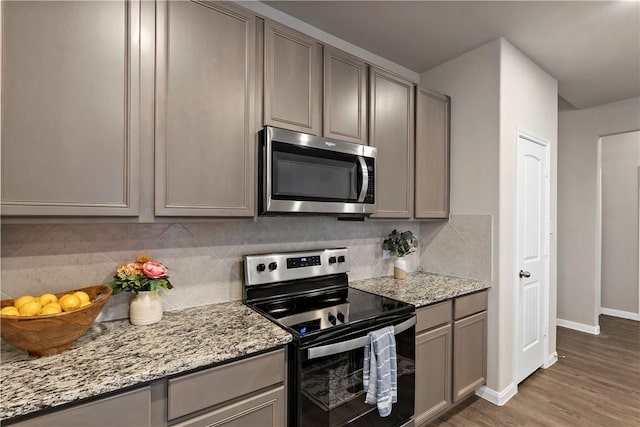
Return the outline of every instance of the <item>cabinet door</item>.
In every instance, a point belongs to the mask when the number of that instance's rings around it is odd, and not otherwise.
[[[254,114],[255,90],[254,74],[255,54],[255,19],[253,15],[228,3],[171,1],[157,3],[156,88],[156,215],[239,216],[253,216],[255,208],[254,160],[256,147]]]
[[[416,389],[415,412],[417,425],[432,418],[443,411],[451,405],[451,365],[452,361],[451,348],[451,324],[440,327],[421,334],[416,337]]]
[[[323,136],[363,144],[367,144],[366,125],[366,117],[367,113],[366,100],[367,64],[360,60],[335,48],[324,46],[324,122]]]
[[[320,132],[320,80],[319,76],[320,72],[317,41],[296,31],[266,19],[264,29],[265,33],[264,108],[265,124],[316,135]]]
[[[139,113],[140,3],[136,1],[74,2],[46,2],[12,1],[3,3],[2,48],[2,215],[138,215],[139,162]]]
[[[431,92],[422,88],[417,87],[416,116],[415,181],[415,217],[420,219],[441,218],[449,218],[449,121],[450,101],[449,97]]]
[[[151,408],[151,394],[150,387],[145,387],[141,389],[123,393],[47,414],[12,424],[15,427],[44,427],[57,426],[74,427],[99,426],[110,427],[151,426],[150,412]]]
[[[377,148],[376,171],[376,210],[373,216],[380,218],[409,218],[412,213],[414,137],[414,92],[412,83],[371,66],[370,70],[369,123],[370,128],[369,137],[370,145]]]
[[[454,340],[453,401],[455,402],[471,394],[480,386],[486,382],[486,345],[487,323],[487,312],[484,311],[454,322]]]
[[[257,395],[246,398],[229,405],[224,406],[218,409],[174,425],[174,427],[207,427],[211,426],[230,427],[284,427],[286,423],[285,410],[285,389],[283,385]]]

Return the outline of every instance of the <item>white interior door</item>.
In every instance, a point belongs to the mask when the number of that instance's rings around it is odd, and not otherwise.
[[[516,360],[516,378],[518,384],[543,364],[545,359],[545,332],[548,279],[547,269],[548,247],[548,209],[549,199],[547,146],[520,134],[518,138],[517,163],[517,193],[516,278],[516,343],[517,347]]]

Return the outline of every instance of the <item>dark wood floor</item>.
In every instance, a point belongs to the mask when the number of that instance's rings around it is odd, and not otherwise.
[[[597,336],[558,327],[557,342],[557,351],[560,358],[551,368],[538,370],[518,386],[518,392],[505,406],[499,407],[477,397],[472,398],[450,413],[433,422],[428,426],[523,426],[640,427],[640,322],[600,315],[601,334]]]

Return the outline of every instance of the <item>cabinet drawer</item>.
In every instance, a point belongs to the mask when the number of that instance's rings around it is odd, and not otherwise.
[[[219,404],[226,401],[284,381],[285,369],[285,351],[282,349],[277,351],[224,365],[169,380],[168,387],[168,416],[170,420]]]
[[[487,309],[487,302],[488,290],[461,297],[455,299],[454,305],[455,315],[455,319],[457,320],[476,313],[483,311]]]
[[[176,427],[207,427],[211,426],[222,427],[281,427],[285,426],[285,416],[284,412],[285,404],[285,390],[283,385],[272,390],[239,401],[180,423],[173,426]]]
[[[98,427],[102,426],[107,427],[151,426],[150,416],[151,404],[151,390],[149,386],[65,409],[12,424],[16,427],[60,426],[71,427],[85,427],[89,424]]]
[[[450,300],[433,305],[417,309],[416,312],[417,317],[416,332],[417,333],[451,321],[452,315],[452,305]]]

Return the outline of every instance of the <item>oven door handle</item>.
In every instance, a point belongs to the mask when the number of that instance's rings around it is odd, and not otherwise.
[[[369,344],[370,340],[369,335],[342,342],[315,347],[308,349],[308,359],[314,359],[350,351],[362,347]],[[398,325],[394,325],[394,334],[399,334],[410,328],[416,324],[416,315]]]

